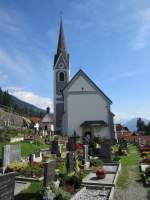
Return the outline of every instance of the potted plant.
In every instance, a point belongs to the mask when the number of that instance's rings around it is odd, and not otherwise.
[[[99,179],[104,179],[106,175],[106,170],[101,166],[102,167],[98,167],[96,171],[96,177]]]

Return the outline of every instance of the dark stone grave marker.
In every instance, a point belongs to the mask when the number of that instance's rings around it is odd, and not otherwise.
[[[100,154],[100,158],[101,156],[105,161],[110,162],[111,160],[111,143],[108,141],[104,142],[101,144]]]
[[[40,149],[36,149],[35,152],[35,158],[41,157],[40,156]]]
[[[9,174],[0,175],[0,200],[14,200],[14,196],[15,180],[15,173],[7,173]]]
[[[67,147],[68,151],[75,151],[75,138],[73,137],[69,137],[68,140]]]
[[[54,140],[53,142],[52,140],[51,150],[51,154],[58,154],[59,152],[59,148],[58,141]]]
[[[73,152],[68,152],[66,156],[67,161],[66,164],[67,172],[70,173],[74,170],[74,157]]]
[[[48,184],[52,181],[53,181],[55,177],[55,173],[56,161],[55,160],[51,160],[51,161],[46,162],[44,168],[44,178],[43,185],[44,187],[48,187]]]

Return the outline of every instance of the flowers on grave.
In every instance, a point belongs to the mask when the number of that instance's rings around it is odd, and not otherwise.
[[[106,175],[106,170],[101,166],[102,167],[98,167],[96,170],[96,177],[99,179],[104,179]]]
[[[140,150],[143,151],[150,151],[150,147],[149,146],[145,147],[147,146],[143,147],[140,147]]]
[[[143,162],[148,163],[150,163],[150,155],[149,155],[145,157],[144,156]]]
[[[84,147],[83,144],[77,143],[76,146],[76,150],[83,150]]]
[[[77,153],[74,153],[74,171],[76,174],[80,171],[78,158]]]
[[[150,155],[150,151],[144,151],[143,153],[142,151],[142,156],[145,156]]]
[[[25,162],[16,161],[8,165],[7,170],[9,172],[16,172],[20,175],[22,176],[29,177],[38,178],[42,176],[43,174],[44,169],[43,168],[43,163],[39,163],[33,162],[30,166],[29,164]]]
[[[10,163],[7,168],[7,171],[12,172],[17,171],[15,172],[20,172],[26,168],[27,168],[28,164],[28,163],[23,162],[19,161],[15,161],[11,163]]]

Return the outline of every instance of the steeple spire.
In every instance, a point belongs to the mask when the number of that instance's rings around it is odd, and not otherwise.
[[[59,54],[61,52],[66,52],[67,54],[67,51],[65,41],[64,32],[62,19],[61,17],[60,25],[59,36],[57,48],[57,54]]]
[[[60,54],[62,54],[67,64],[69,63],[69,61],[68,56],[69,56],[67,52],[67,48],[66,46],[64,33],[63,22],[62,18],[61,16],[60,23],[59,35],[57,47],[57,52],[55,56],[54,62],[54,66],[55,65],[58,58]]]

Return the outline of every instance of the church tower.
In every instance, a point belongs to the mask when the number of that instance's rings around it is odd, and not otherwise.
[[[64,103],[62,94],[62,90],[69,81],[69,54],[67,53],[67,49],[66,47],[64,34],[62,18],[60,24],[59,36],[58,40],[57,51],[54,57],[54,64],[53,69],[54,75],[53,73],[54,79],[54,130],[60,133],[62,130],[62,119],[64,112]]]

